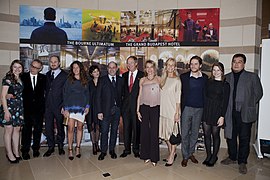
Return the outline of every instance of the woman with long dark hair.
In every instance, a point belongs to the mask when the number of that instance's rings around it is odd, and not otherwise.
[[[21,127],[24,123],[23,112],[23,100],[22,96],[23,86],[21,79],[22,74],[24,69],[22,62],[19,60],[15,60],[11,63],[9,72],[5,76],[2,81],[2,91],[1,96],[3,113],[1,113],[0,121],[0,125],[4,127],[4,140],[6,152],[6,156],[10,163],[18,163],[21,158],[19,154],[19,149],[20,131]]]
[[[86,72],[82,63],[78,61],[74,61],[70,66],[70,72],[67,80],[64,86],[63,99],[63,113],[65,118],[69,118],[68,121],[68,145],[69,159],[72,160],[74,159],[73,154],[73,142],[75,123],[76,123],[77,132],[76,139],[76,157],[81,158],[80,147],[83,132],[83,128],[85,116],[89,111],[89,95],[88,80]]]
[[[91,103],[90,110],[90,111],[86,117],[86,119],[88,130],[91,136],[93,152],[93,155],[97,155],[97,152],[100,152],[100,149],[98,144],[99,140],[100,132],[100,126],[99,121],[97,117],[97,104],[96,99],[97,85],[100,75],[100,70],[98,66],[96,65],[92,65],[89,69],[89,74],[91,78],[91,79],[89,82],[90,100],[90,105]]]
[[[213,64],[210,78],[207,83],[205,90],[204,107],[202,120],[203,122],[204,137],[205,145],[207,156],[203,163],[207,166],[211,167],[215,164],[218,159],[217,155],[219,151],[220,145],[220,129],[224,124],[224,119],[228,104],[229,99],[230,89],[229,83],[225,81],[224,70],[224,65],[219,62]],[[213,145],[213,152],[211,148],[212,143]]]

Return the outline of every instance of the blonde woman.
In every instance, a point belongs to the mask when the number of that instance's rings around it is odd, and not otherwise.
[[[177,128],[177,124],[174,124],[180,121],[180,107],[181,87],[181,83],[180,79],[176,70],[176,63],[175,59],[171,58],[170,58],[166,61],[164,70],[162,75],[161,86],[160,109],[160,115],[159,136],[160,138],[165,141],[168,147],[169,154],[167,159],[165,159],[166,163],[165,166],[171,166],[173,163],[177,155],[176,152],[176,146],[178,145],[174,145],[170,144],[169,139],[172,134],[172,133],[177,134],[178,129]]]
[[[139,83],[140,87],[138,99],[137,104],[137,115],[140,122],[141,120],[141,129],[140,140],[141,144],[140,157],[143,160],[147,163],[151,161],[153,166],[155,166],[159,160],[159,141],[158,137],[159,127],[160,102],[160,78],[156,74],[156,65],[153,60],[149,60],[145,62],[145,77],[141,78]]]

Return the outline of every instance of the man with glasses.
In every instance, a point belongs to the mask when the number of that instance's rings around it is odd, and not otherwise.
[[[42,130],[43,121],[45,105],[45,101],[44,94],[45,96],[46,76],[40,73],[42,69],[42,63],[39,59],[35,59],[31,62],[30,71],[22,75],[22,81],[24,85],[23,93],[23,97],[24,115],[25,123],[22,129],[22,139],[21,143],[22,145],[21,150],[23,159],[26,160],[30,159],[29,150],[30,152],[32,133],[33,135],[33,142],[32,147],[33,153],[33,157],[38,157],[40,154],[39,150],[40,148],[40,142]]]

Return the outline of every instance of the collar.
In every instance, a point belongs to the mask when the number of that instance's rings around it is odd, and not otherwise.
[[[111,76],[109,73],[108,76],[110,80],[111,81],[112,81],[112,77],[114,77],[115,82],[116,80],[116,74],[115,76]]]
[[[199,76],[197,77],[193,76],[191,70],[190,72],[190,77],[198,78],[203,76],[201,71],[199,71]]]

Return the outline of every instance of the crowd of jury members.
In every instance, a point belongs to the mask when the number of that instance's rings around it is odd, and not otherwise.
[[[10,69],[2,80],[0,123],[4,130],[4,140],[7,160],[11,163],[17,163],[21,160],[30,160],[30,151],[32,147],[34,157],[39,157],[40,142],[44,117],[45,121],[45,132],[48,144],[48,149],[43,156],[48,157],[53,154],[57,145],[59,155],[65,155],[64,144],[65,136],[63,118],[67,118],[68,159],[74,160],[73,149],[74,130],[76,126],[76,137],[75,156],[80,159],[81,155],[80,150],[84,124],[86,124],[92,140],[93,156],[100,152],[97,160],[104,160],[108,152],[112,159],[116,159],[117,155],[115,150],[120,116],[123,116],[124,150],[119,157],[124,158],[133,152],[135,158],[140,158],[146,163],[151,162],[154,167],[160,159],[159,146],[160,140],[164,140],[168,148],[168,155],[164,160],[166,166],[172,166],[177,156],[176,145],[170,144],[170,136],[177,133],[177,125],[181,126],[182,143],[181,147],[182,157],[181,166],[186,167],[190,159],[193,163],[199,163],[194,154],[198,136],[200,124],[202,123],[204,132],[205,140],[206,157],[202,164],[211,167],[217,162],[220,145],[220,129],[224,128],[225,136],[227,143],[229,156],[220,162],[224,165],[228,165],[238,163],[240,173],[247,174],[246,166],[249,153],[252,123],[256,121],[256,112],[257,104],[263,95],[262,85],[257,74],[245,70],[246,58],[245,54],[236,54],[232,57],[231,66],[231,72],[225,75],[225,67],[221,62],[213,63],[209,79],[201,70],[203,63],[199,56],[194,56],[189,60],[189,72],[178,75],[175,59],[170,58],[166,61],[161,77],[157,75],[157,69],[154,61],[148,59],[144,64],[144,72],[138,70],[138,59],[134,56],[129,56],[126,61],[128,71],[121,76],[118,75],[118,64],[113,61],[109,62],[107,68],[108,74],[101,77],[99,67],[94,65],[90,67],[88,74],[81,62],[75,61],[70,65],[69,74],[60,68],[60,58],[54,55],[49,58],[50,70],[44,75],[40,73],[44,64],[36,58],[31,63],[29,72],[23,73],[24,66],[19,59],[11,62]],[[55,136],[55,126],[58,131]],[[22,156],[20,156],[20,147]]]

